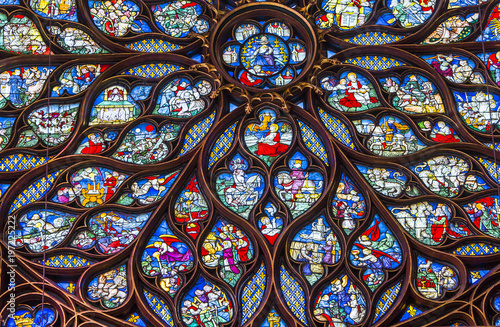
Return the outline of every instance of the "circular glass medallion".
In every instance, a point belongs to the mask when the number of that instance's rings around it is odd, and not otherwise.
[[[239,56],[241,62],[246,71],[257,76],[271,76],[275,75],[281,71],[289,61],[289,52],[288,47],[280,37],[270,34],[263,34],[251,37],[246,40]]]
[[[244,6],[232,12],[221,21],[217,27],[212,40],[214,45],[211,49],[212,53],[220,72],[229,80],[235,84],[239,84],[254,92],[261,92],[267,89],[282,89],[300,80],[309,69],[316,54],[315,43],[315,36],[309,23],[294,11],[282,5],[271,3],[252,3]]]

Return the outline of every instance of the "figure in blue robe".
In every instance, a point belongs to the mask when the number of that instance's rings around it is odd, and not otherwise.
[[[9,98],[11,102],[14,106],[20,106],[24,103],[21,99],[21,91],[23,91],[23,81],[21,77],[20,76],[20,72],[17,68],[10,77],[9,81],[10,89],[10,94]]]

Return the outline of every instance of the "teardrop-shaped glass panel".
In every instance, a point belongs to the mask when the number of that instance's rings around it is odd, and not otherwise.
[[[216,191],[222,203],[232,211],[246,219],[248,219],[250,213],[261,197],[265,186],[265,178],[259,173],[253,172],[248,162],[241,155],[236,154],[231,161],[229,165],[229,172],[221,173],[216,176]]]
[[[500,199],[498,195],[493,195],[478,199],[463,206],[472,223],[482,232],[486,234],[496,238],[500,238],[500,234],[499,213],[500,215],[499,199]]]
[[[448,232],[453,233],[453,229],[450,225],[450,221],[452,217],[451,208],[445,204],[432,201],[423,201],[404,206],[390,206],[388,207],[398,223],[413,237],[418,241],[427,245],[437,245],[442,243],[445,237]]]
[[[177,222],[186,224],[186,233],[194,239],[196,239],[200,231],[200,221],[206,220],[209,214],[209,210],[206,198],[203,194],[197,180],[196,175],[193,175],[189,181],[184,187],[184,188],[174,204],[174,217]]]
[[[129,163],[145,165],[154,164],[163,161],[171,151],[170,143],[169,142],[177,138],[181,126],[177,124],[166,124],[158,128],[150,123],[142,123],[133,127],[127,134],[120,145],[112,156],[117,160]]]
[[[208,326],[219,327],[231,321],[234,314],[234,305],[227,292],[217,285],[209,281],[203,277],[200,277],[184,297],[180,310],[182,314],[179,318],[188,326],[204,327]]]
[[[180,173],[180,169],[171,173],[169,173],[158,175],[147,176],[143,178],[138,179],[131,184],[131,189],[134,192],[130,195],[134,198],[140,203],[145,205],[153,203],[158,201],[163,198],[177,178]]]
[[[79,232],[71,244],[72,247],[83,249],[89,249],[95,242],[99,251],[105,254],[110,254],[119,252],[128,246],[134,239],[138,237],[143,228],[150,218],[151,213],[137,214],[111,211],[107,211],[96,214],[88,221],[89,229]]]
[[[283,228],[283,223],[284,219],[280,216],[276,214],[278,209],[273,203],[269,202],[265,205],[264,210],[265,214],[258,220],[258,226],[261,233],[269,242],[273,246],[281,232]]]
[[[29,211],[18,218],[19,226],[15,231],[9,232],[8,237],[9,245],[15,247],[19,247],[26,244],[29,249],[34,252],[43,252],[52,249],[61,243],[66,237],[77,218],[76,215],[52,209],[39,209]]]
[[[398,241],[393,233],[385,223],[381,219],[378,215],[375,215],[369,227],[361,234],[353,245],[350,252],[350,261],[355,266],[365,268],[363,271],[363,280],[372,291],[378,288],[386,279],[387,270],[392,270],[397,268],[402,264],[403,256],[402,250]]]
[[[453,197],[457,196],[465,182],[466,176],[470,168],[469,163],[464,159],[454,156],[437,156],[417,164],[410,167],[417,175],[423,183],[431,192],[444,197]]]
[[[0,89],[1,98],[0,99],[0,108],[4,108],[8,101],[14,107],[19,108],[27,106],[33,102],[39,97],[47,79],[56,66],[23,66],[25,67],[12,68],[1,72],[2,79],[8,81],[8,85]]]
[[[318,281],[324,274],[325,270],[323,265],[332,265],[339,261],[341,256],[341,249],[338,238],[326,221],[325,216],[321,216],[310,224],[306,225],[294,236],[290,246],[290,255],[291,259],[302,263],[302,272],[308,282],[312,285]]]
[[[73,192],[77,197],[82,206],[87,207],[94,207],[102,204],[110,199],[116,192],[119,186],[130,176],[108,168],[100,167],[87,167],[82,169],[81,169],[71,175],[70,181],[73,185]]]
[[[202,247],[202,260],[205,265],[209,267],[217,267],[219,275],[231,286],[235,286],[237,282],[241,277],[244,271],[243,267],[240,263],[247,263],[254,257],[254,249],[252,244],[246,234],[239,228],[221,219],[218,219],[211,231],[203,242]]]
[[[28,116],[28,122],[29,124],[42,142],[50,146],[54,146],[62,143],[66,141],[74,130],[76,119],[79,109],[79,103],[72,104],[64,104],[45,106],[32,111]]]
[[[116,308],[123,304],[128,295],[128,278],[126,266],[122,265],[114,269],[105,272],[92,279],[88,285],[87,290],[87,296],[94,301],[99,300],[103,307],[110,309]]]
[[[415,283],[418,292],[427,299],[438,299],[442,297],[446,291],[452,291],[459,287],[459,276],[456,268],[449,264],[442,264],[420,255],[417,258],[417,267]]]
[[[323,77],[321,81],[321,87],[329,93],[327,100],[332,108],[340,111],[353,112],[364,111],[381,105],[380,104],[374,87],[372,84],[367,78],[360,74],[355,72],[343,72],[340,77],[330,76]]]
[[[359,190],[358,186],[344,173],[341,176],[337,189],[332,202],[332,209],[334,217],[341,219],[341,225],[345,233],[348,235],[356,228],[359,219],[364,219],[366,207],[366,202],[363,195]]]
[[[406,190],[406,186],[408,179],[407,175],[401,171],[389,168],[381,167],[371,167],[359,165],[356,165],[359,170],[363,176],[374,190],[383,195],[391,197],[399,197]]]
[[[330,322],[339,326],[354,325],[360,324],[366,317],[367,303],[365,297],[357,285],[345,274],[334,279],[322,290],[315,301],[314,314],[315,318],[322,322]]]
[[[168,294],[173,297],[182,285],[184,280],[179,276],[193,269],[193,256],[191,251],[186,244],[182,240],[175,236],[164,220],[162,222],[148,242],[141,258],[142,271],[148,276],[161,276],[159,284],[162,289]]]
[[[254,122],[246,125],[243,139],[246,147],[250,153],[254,154],[269,166],[279,157],[287,151],[293,139],[293,133],[291,125],[287,120],[281,119],[277,119],[277,115],[275,111],[271,109],[263,109],[258,114],[259,122]]]
[[[297,217],[311,208],[314,204],[321,196],[323,191],[324,179],[323,175],[319,172],[310,168],[308,160],[302,153],[297,152],[293,154],[288,162],[288,170],[279,171],[275,176],[274,181],[274,189],[278,197],[291,211],[293,218]]]

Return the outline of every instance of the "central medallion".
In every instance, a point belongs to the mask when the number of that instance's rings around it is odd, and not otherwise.
[[[272,76],[278,74],[285,66],[289,60],[289,52],[288,47],[282,39],[277,36],[270,34],[261,34],[247,39],[244,44],[241,53],[239,54],[239,58],[246,71],[257,76]]]
[[[235,84],[239,84],[254,92],[261,92],[267,89],[282,89],[296,82],[302,78],[310,67],[316,54],[315,46],[316,42],[314,33],[308,22],[292,9],[282,5],[271,3],[252,3],[231,12],[219,23],[213,36],[211,54],[214,58],[219,72]]]

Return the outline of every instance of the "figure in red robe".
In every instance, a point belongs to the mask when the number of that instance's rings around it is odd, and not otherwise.
[[[438,122],[431,135],[431,139],[437,142],[444,143],[460,142],[460,139],[459,139],[455,137],[453,129],[447,126],[444,122],[440,121],[441,122]]]
[[[433,241],[437,243],[441,242],[442,239],[447,229],[447,217],[445,216],[439,216],[433,223],[431,227],[431,232]]]
[[[255,153],[258,155],[267,155],[273,157],[277,156],[287,151],[288,145],[280,143],[280,134],[277,132],[280,127],[276,124],[270,124],[270,130],[265,137],[260,140],[258,144],[258,149]]]
[[[280,231],[276,223],[276,220],[273,216],[272,220],[268,217],[266,216],[261,219],[262,225],[260,228],[261,233],[265,236],[268,241],[273,245],[278,237],[279,237]]]
[[[93,154],[100,153],[103,149],[103,143],[98,141],[98,140],[95,134],[90,134],[89,137],[88,146],[84,147],[81,151],[82,154]]]
[[[456,138],[455,137],[453,134],[443,135],[445,134],[436,134],[436,136],[431,138],[433,140],[437,142],[443,143],[447,143],[460,142],[460,140]]]
[[[248,86],[255,86],[260,84],[264,80],[257,78],[255,78],[246,71],[243,71],[243,72],[240,77],[240,82]]]
[[[240,230],[236,231],[236,235],[238,239],[238,245],[237,252],[239,257],[239,261],[244,262],[249,261],[248,253],[250,244],[248,239]]]
[[[493,53],[489,56],[487,63],[487,67],[491,72],[494,77],[495,82],[500,86],[500,50],[499,52]]]
[[[378,99],[369,95],[370,90],[368,86],[361,84],[357,79],[357,75],[354,73],[350,73],[346,76],[349,82],[346,86],[346,90],[345,94],[348,95],[340,100],[339,103],[343,106],[350,108],[358,108],[363,105],[367,105],[370,103],[377,103]]]
[[[116,175],[119,175],[115,172],[111,175],[105,179],[103,186],[107,186],[106,195],[105,201],[106,201],[113,196],[114,192],[114,190],[117,184],[117,180]]]

